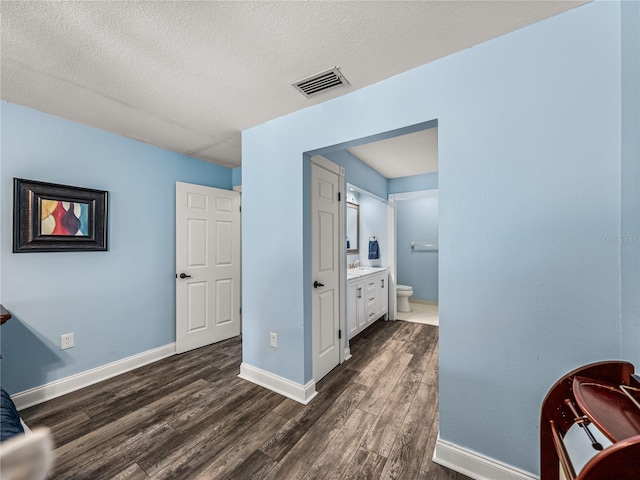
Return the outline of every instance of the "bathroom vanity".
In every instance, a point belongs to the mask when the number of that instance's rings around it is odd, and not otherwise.
[[[360,267],[347,269],[348,292],[347,296],[348,334],[349,339],[362,331],[378,319],[388,314],[388,268]]]

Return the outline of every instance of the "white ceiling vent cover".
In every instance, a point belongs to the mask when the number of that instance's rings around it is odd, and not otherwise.
[[[350,84],[341,73],[338,66],[322,72],[294,83],[291,84],[304,95],[309,97],[321,92],[338,87]]]

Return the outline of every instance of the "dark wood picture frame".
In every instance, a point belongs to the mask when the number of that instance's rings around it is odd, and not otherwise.
[[[14,178],[13,253],[32,252],[93,251],[107,251],[107,222],[108,192],[106,191]],[[56,214],[59,218],[54,219],[54,215],[47,212],[48,205],[59,205]],[[47,225],[53,225],[53,231],[47,231]],[[45,217],[50,223],[44,222]]]

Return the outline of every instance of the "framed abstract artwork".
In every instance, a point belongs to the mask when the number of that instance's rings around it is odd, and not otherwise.
[[[99,190],[14,178],[13,253],[32,252],[82,251],[107,251],[107,218],[108,192]]]

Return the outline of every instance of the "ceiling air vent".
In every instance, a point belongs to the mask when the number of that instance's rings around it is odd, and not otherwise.
[[[309,97],[321,92],[338,87],[349,84],[345,77],[341,73],[338,66],[335,67],[294,83],[292,85],[304,95]]]

